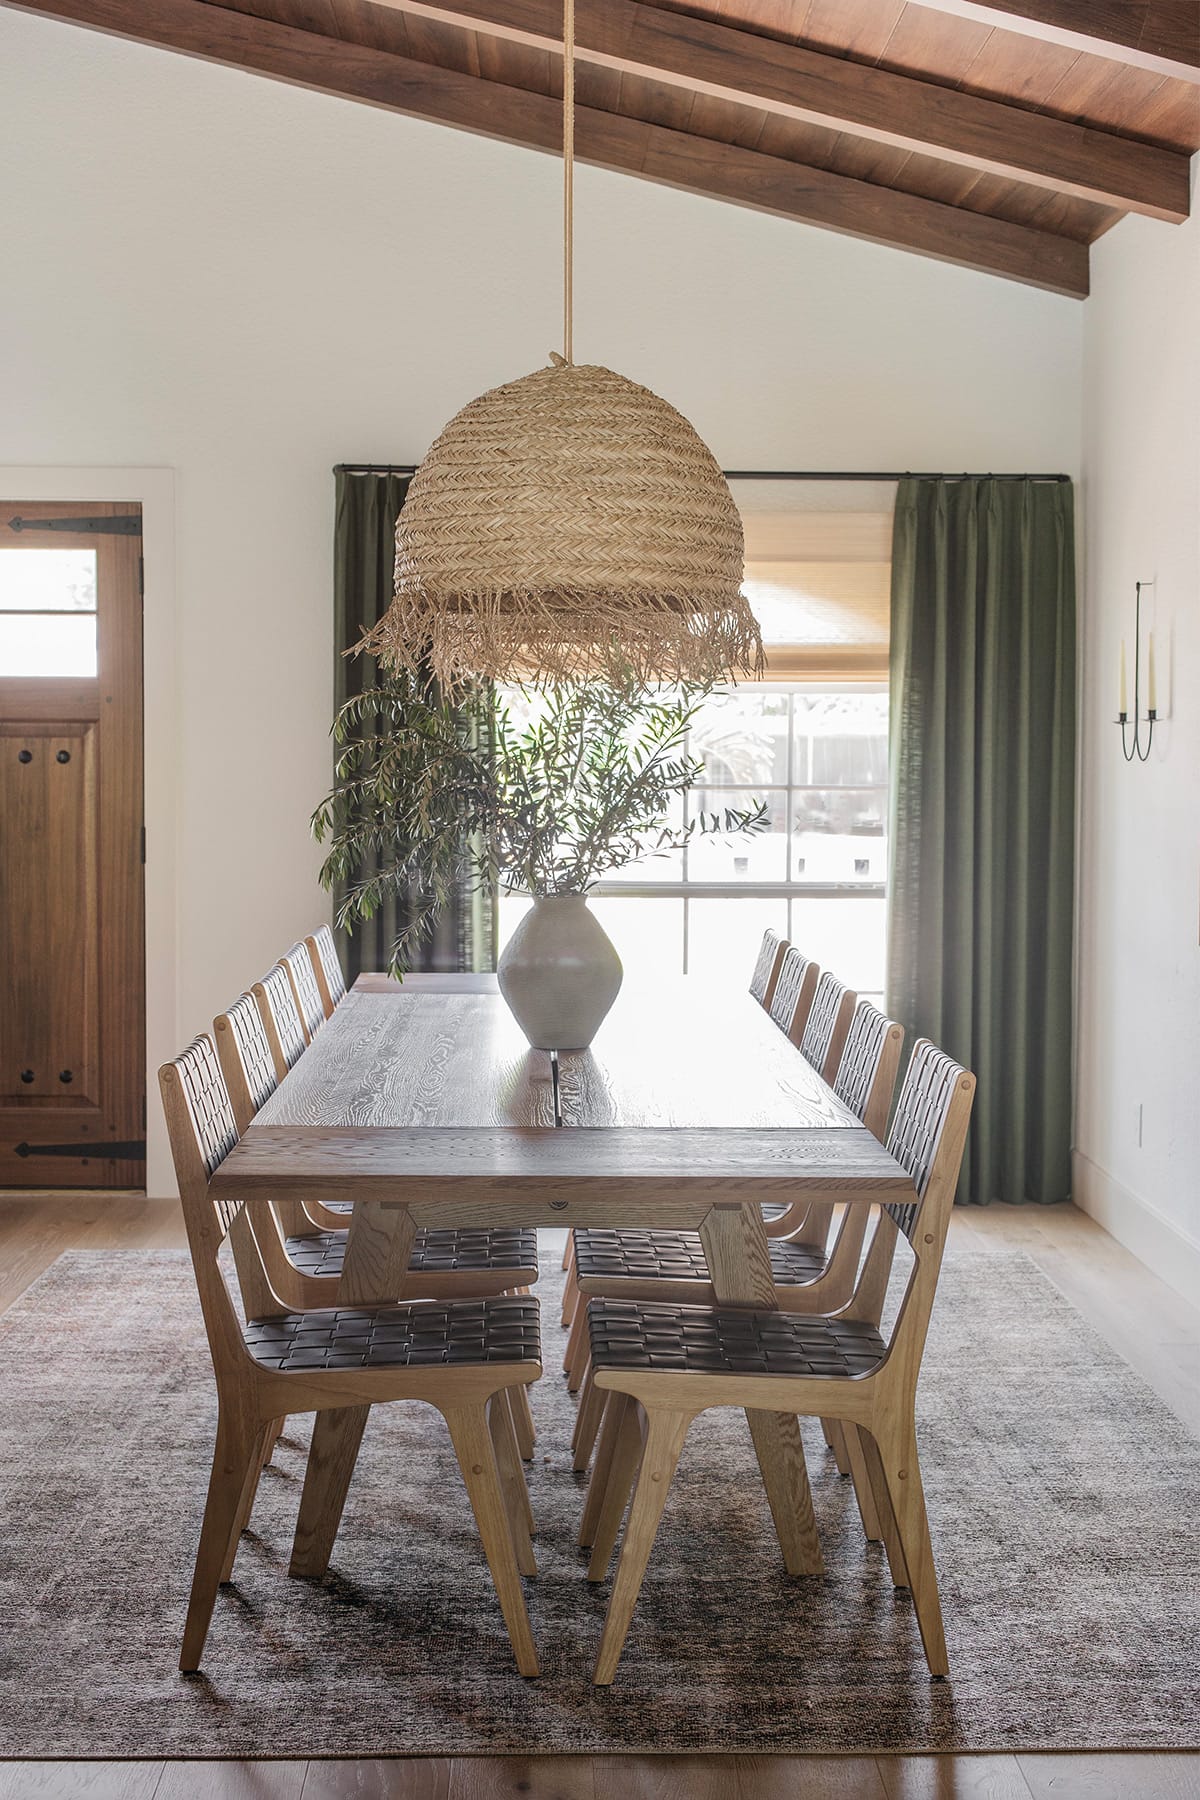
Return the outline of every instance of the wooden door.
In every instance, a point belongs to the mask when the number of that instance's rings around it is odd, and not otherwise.
[[[141,561],[141,508],[126,504],[12,504],[0,505],[0,1187],[144,1187],[145,1119]]]

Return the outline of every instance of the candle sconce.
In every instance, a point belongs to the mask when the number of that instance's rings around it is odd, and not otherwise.
[[[1138,581],[1135,586],[1135,630],[1132,737],[1127,732],[1130,719],[1127,702],[1127,681],[1125,640],[1121,640],[1119,707],[1117,722],[1120,726],[1123,755],[1127,763],[1136,758],[1144,763],[1149,757],[1157,716],[1156,674],[1153,631],[1149,634],[1147,649],[1147,710],[1145,716],[1147,727],[1144,749],[1141,741],[1140,686],[1140,619],[1141,593],[1144,587],[1150,587],[1154,583]]]

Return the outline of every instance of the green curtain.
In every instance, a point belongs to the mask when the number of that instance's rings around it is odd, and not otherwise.
[[[334,593],[335,613],[334,670],[335,706],[378,685],[380,676],[378,661],[370,654],[344,655],[385,612],[392,599],[396,519],[406,495],[409,477],[381,471],[354,471],[336,470]],[[426,971],[463,972],[495,967],[495,918],[490,896],[464,885],[453,906],[444,911],[431,938],[426,941],[413,966]],[[336,933],[348,981],[352,981],[359,972],[386,968],[392,942],[405,920],[405,899],[400,895],[348,934]],[[335,890],[335,907],[342,896]]]
[[[897,494],[892,574],[888,1005],[913,1038],[927,1035],[977,1074],[978,1088],[958,1199],[981,1203],[1064,1200],[1071,1192],[1072,1052],[1076,672],[1073,491],[1070,482],[990,479],[904,479]]]

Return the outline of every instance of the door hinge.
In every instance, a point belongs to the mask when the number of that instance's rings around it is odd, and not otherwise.
[[[138,563],[138,576],[139,594],[144,600],[144,555],[139,554]]]
[[[43,519],[15,516],[9,520],[9,528],[15,532],[36,531],[62,532],[75,534],[140,536],[142,531],[142,517],[138,514],[101,517],[50,518]]]
[[[146,829],[144,825],[140,829],[140,859],[143,866],[146,864]]]

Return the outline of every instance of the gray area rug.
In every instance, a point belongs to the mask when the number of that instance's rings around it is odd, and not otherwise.
[[[220,1596],[201,1676],[181,1678],[175,1665],[214,1431],[213,1385],[189,1264],[179,1253],[72,1253],[61,1258],[0,1322],[0,1754],[26,1757],[455,1754],[516,1752],[964,1750],[1200,1746],[1200,1551],[1196,1530],[1200,1446],[1023,1255],[959,1254],[945,1268],[920,1394],[922,1452],[953,1679],[929,1684],[909,1596],[893,1591],[881,1550],[864,1544],[851,1492],[813,1429],[806,1439],[828,1575],[792,1581],[783,1572],[742,1414],[708,1415],[689,1438],[615,1686],[594,1691],[588,1679],[609,1588],[589,1588],[573,1541],[583,1494],[568,1453],[573,1407],[559,1373],[558,1268],[547,1262],[541,1285],[548,1374],[532,1393],[540,1436],[531,1476],[540,1577],[526,1586],[543,1675],[532,1683],[517,1676],[443,1425],[428,1408],[378,1408],[368,1428],[329,1577],[317,1586],[288,1580],[286,1569],[303,1468],[307,1421],[294,1421],[266,1477],[231,1588]]]

